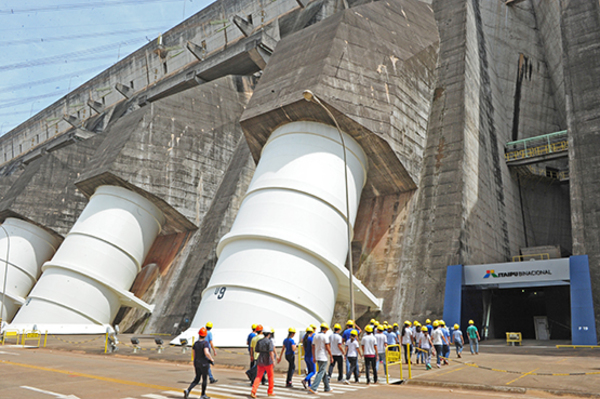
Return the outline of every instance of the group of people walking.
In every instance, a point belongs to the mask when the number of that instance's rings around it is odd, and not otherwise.
[[[409,362],[418,364],[421,363],[425,365],[427,370],[432,368],[430,359],[432,355],[436,357],[436,364],[438,368],[448,363],[450,355],[450,346],[454,345],[457,357],[461,359],[464,343],[463,334],[458,324],[454,324],[452,331],[443,320],[436,320],[432,322],[428,318],[423,326],[418,320],[413,323],[406,321],[399,335],[404,350],[405,362]],[[473,320],[470,320],[467,330],[467,334],[469,341],[471,354],[478,354],[479,350],[478,345],[480,338],[478,331],[474,324]]]
[[[317,327],[313,325],[307,327],[300,343],[295,341],[296,329],[290,327],[278,357],[275,349],[274,330],[255,323],[246,341],[250,358],[250,369],[246,372],[252,384],[251,398],[256,398],[256,393],[259,385],[268,383],[268,396],[274,396],[274,364],[285,358],[288,363],[286,387],[291,388],[293,375],[296,369],[296,354],[303,355],[306,366],[306,374],[302,381],[303,387],[315,395],[322,381],[325,393],[331,390],[330,379],[336,368],[338,373],[338,382],[348,384],[352,380],[358,384],[360,375],[359,357],[364,357],[366,384],[378,382],[379,363],[383,364],[384,372],[387,374],[386,349],[397,351],[403,346],[405,363],[424,364],[427,370],[431,369],[430,356],[436,356],[437,368],[448,363],[451,345],[455,346],[457,357],[461,358],[464,344],[463,334],[458,324],[454,325],[452,331],[446,326],[444,320],[426,320],[423,325],[418,321],[412,322],[406,320],[401,328],[398,323],[388,324],[371,319],[370,323],[363,330],[352,320],[348,320],[344,330],[337,322],[331,330],[327,323],[322,323],[317,332]],[[199,330],[199,339],[194,345],[194,365],[196,372],[196,378],[184,392],[185,399],[202,378],[202,399],[209,399],[205,394],[207,381],[216,382],[210,370],[210,365],[215,363],[212,355],[216,355],[211,332],[212,322]],[[466,331],[469,339],[471,354],[478,354],[479,333],[472,319]]]

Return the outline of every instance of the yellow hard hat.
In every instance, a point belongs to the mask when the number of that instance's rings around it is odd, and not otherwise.
[[[350,334],[353,336],[358,336],[358,331],[356,330],[351,330]]]
[[[439,325],[439,321],[437,320],[435,320],[432,325],[434,326],[432,327],[438,327]]]
[[[348,320],[346,324],[348,326],[352,326],[354,325],[354,321],[352,320]]]
[[[384,321],[383,324],[386,325],[389,323],[386,321]]]
[[[431,320],[430,319],[426,319],[425,323],[428,324],[432,323],[431,322]]]
[[[415,321],[414,324],[415,326],[419,327],[422,325],[417,321]]]
[[[310,326],[313,330],[314,331],[318,328],[313,324],[310,325]]]
[[[411,322],[407,320],[403,323],[406,324],[404,325],[411,326]]]
[[[471,325],[475,323],[474,322],[473,320],[469,320],[469,324]]]
[[[274,328],[271,328],[270,330],[273,335],[275,332]]]
[[[459,325],[457,324],[455,324],[454,327],[455,330],[458,330],[459,329]]]
[[[371,325],[367,325],[365,328],[365,331],[370,333],[373,332],[373,329]]]
[[[371,319],[370,322],[370,324],[375,324],[376,320],[375,319]]]
[[[207,322],[206,324],[206,328],[211,328],[213,327],[213,323],[211,322]]]
[[[309,327],[307,327],[306,331],[307,333],[311,333],[315,331],[314,330],[310,325]]]
[[[426,326],[422,326],[421,331],[424,332],[428,332],[428,328]]]
[[[323,324],[322,322],[320,326],[321,328],[322,329],[329,329],[329,325],[327,323],[323,322]]]
[[[445,324],[444,320],[440,320],[439,323],[441,326],[445,326]]]
[[[288,331],[290,333],[296,333],[296,332],[295,328],[291,327],[290,327]]]
[[[377,329],[380,331],[384,331],[384,326],[380,324],[380,325],[377,326]]]
[[[399,326],[398,323],[394,323],[393,325],[394,327],[398,327]]]
[[[254,330],[257,328],[257,324],[252,324],[251,329]]]
[[[341,325],[338,323],[336,323],[333,328],[335,329],[333,330],[341,330]]]

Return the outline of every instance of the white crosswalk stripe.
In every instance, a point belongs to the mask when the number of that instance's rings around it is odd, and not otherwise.
[[[275,387],[273,392],[280,398],[287,398],[291,399],[300,398],[306,398],[307,394],[299,390],[298,389],[297,393],[293,392],[289,389],[285,388],[281,388]],[[247,395],[250,395],[252,389],[248,386],[245,390],[244,387],[231,385],[223,385],[223,387],[226,387],[239,390],[242,390],[243,393],[247,393]],[[263,394],[262,390],[266,395],[267,386],[259,387],[258,394]]]
[[[248,382],[243,383],[239,382],[233,382],[229,384],[212,384],[207,387],[206,395],[220,398],[239,399],[249,399],[251,392],[251,387]],[[277,399],[306,399],[311,397],[308,390],[302,389],[301,376],[294,376],[293,381],[295,388],[285,388],[286,378],[275,378],[274,392]],[[334,396],[369,388],[370,386],[354,384],[346,385],[341,383],[335,382],[330,384],[332,391],[327,393],[323,391],[324,384],[321,384],[318,394],[321,396]],[[159,394],[148,394],[142,395],[143,398],[152,399],[164,399],[183,398],[183,390],[181,391],[164,391]],[[261,398],[267,398],[267,386],[260,385],[257,394]],[[199,399],[201,390],[197,386],[188,397],[191,399]],[[359,382],[363,384],[366,382],[363,377]],[[134,399],[132,398],[122,398],[125,399]]]

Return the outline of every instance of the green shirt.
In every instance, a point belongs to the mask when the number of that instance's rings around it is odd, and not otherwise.
[[[469,337],[469,338],[473,339],[477,339],[478,334],[477,333],[477,327],[473,325],[470,325],[466,330]]]

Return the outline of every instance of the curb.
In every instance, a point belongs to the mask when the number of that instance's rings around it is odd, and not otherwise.
[[[483,391],[499,392],[519,394],[542,392],[558,396],[573,396],[585,398],[600,398],[600,394],[591,393],[566,390],[545,389],[535,388],[508,387],[502,386],[496,386],[477,384],[467,384],[430,381],[412,379],[405,382],[406,384],[424,386],[446,388]]]
[[[510,393],[523,394],[527,392],[527,388],[494,386],[477,384],[466,384],[454,383],[420,380],[413,379],[406,381],[406,384],[411,385],[429,386],[447,388],[463,389],[470,390],[489,391]]]

